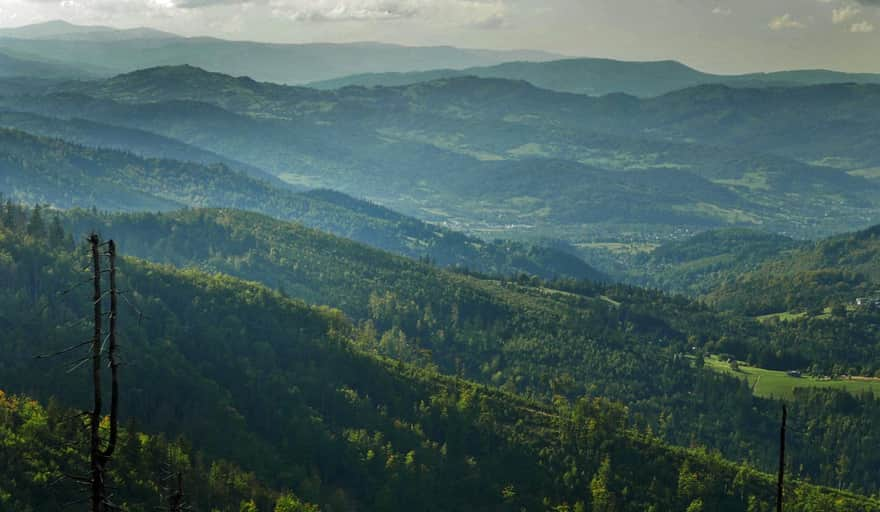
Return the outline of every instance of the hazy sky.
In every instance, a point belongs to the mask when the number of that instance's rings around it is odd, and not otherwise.
[[[74,23],[105,24],[122,27],[147,26],[184,34],[279,42],[378,41],[417,45],[450,45],[470,47],[546,49],[570,55],[639,59],[678,59],[707,71],[732,72],[811,67],[880,72],[880,0],[249,0],[0,0],[0,26],[14,26],[60,18]]]

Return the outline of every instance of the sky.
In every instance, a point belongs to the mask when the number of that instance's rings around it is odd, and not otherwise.
[[[58,19],[80,24],[99,24],[120,27],[146,26],[189,36],[205,35],[230,39],[291,43],[377,41],[417,46],[436,45],[500,49],[542,49],[567,55],[642,60],[675,59],[709,72],[730,73],[801,68],[822,68],[849,71],[880,72],[880,0],[0,0],[0,28]]]

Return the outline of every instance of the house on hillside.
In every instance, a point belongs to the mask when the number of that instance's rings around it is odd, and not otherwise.
[[[868,308],[873,309],[880,309],[880,297],[875,296],[873,297],[865,297],[857,298],[855,302],[858,307]]]
[[[802,372],[797,370],[791,370],[793,371],[788,371],[787,374],[789,377],[800,378],[802,377]]]

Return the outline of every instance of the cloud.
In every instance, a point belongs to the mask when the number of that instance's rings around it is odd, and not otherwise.
[[[841,8],[836,8],[832,10],[832,22],[835,24],[839,24],[844,23],[853,18],[861,13],[861,9],[854,5],[847,5]]]
[[[501,28],[508,23],[501,11],[507,0],[150,0],[169,2],[175,8],[190,10],[206,9],[219,6],[252,6],[257,5],[267,9],[272,16],[294,21],[317,22],[352,21],[375,21],[408,19],[440,13],[449,18],[450,12],[461,16],[465,24],[479,28]]]
[[[728,16],[732,14],[732,10],[730,8],[717,6],[712,11],[712,13],[716,15],[727,16]]]
[[[242,5],[254,3],[253,0],[171,0],[171,4],[177,8],[192,9],[204,7],[208,7],[218,5]]]
[[[854,24],[850,28],[850,32],[857,33],[868,33],[873,32],[875,28],[874,25],[867,21],[862,21]]]
[[[768,26],[772,30],[776,31],[790,29],[797,29],[806,28],[805,24],[795,19],[789,12],[783,15],[772,19]]]
[[[505,10],[508,0],[253,0],[268,5],[273,15],[295,21],[323,22],[342,21],[378,21],[420,18],[483,29],[492,29],[505,27],[509,25]],[[187,1],[209,2],[215,0],[180,0]]]
[[[485,30],[493,30],[502,29],[508,27],[509,23],[506,17],[500,13],[496,13],[473,23],[470,26],[474,28]]]
[[[413,18],[421,12],[422,2],[418,0],[349,0],[343,1],[315,0],[311,1],[293,0],[272,0],[268,3],[272,9],[273,14],[296,21],[314,21],[318,22],[337,21],[391,20]]]

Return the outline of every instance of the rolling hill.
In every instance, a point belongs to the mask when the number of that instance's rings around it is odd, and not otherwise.
[[[526,272],[548,277],[564,276],[603,280],[604,276],[576,257],[555,249],[531,247],[513,242],[488,243],[442,228],[433,226],[342,194],[326,191],[296,192],[244,174],[220,164],[206,166],[189,162],[138,157],[126,152],[83,147],[56,139],[41,138],[16,130],[2,129],[0,133],[0,189],[12,198],[63,208],[100,206],[111,211],[152,211],[205,206],[249,209],[298,222],[391,251],[417,258],[426,257],[442,265],[466,267],[476,271],[503,274]]]
[[[80,119],[65,120],[17,112],[0,112],[0,126],[48,138],[61,139],[72,143],[95,148],[112,149],[131,153],[146,158],[173,160],[192,162],[204,165],[220,164],[277,186],[287,185],[273,175],[257,168],[181,142],[177,140],[140,130],[102,124]]]
[[[783,252],[769,259],[753,270],[732,276],[725,285],[707,295],[708,299],[722,308],[733,309],[755,315],[818,310],[837,305],[855,306],[856,299],[862,297],[869,298],[876,297],[880,291],[880,227],[876,226],[863,231],[829,238],[789,251]]]
[[[777,258],[782,254],[801,248],[809,244],[786,237],[752,230],[738,229],[710,230],[684,240],[666,243],[649,252],[634,255],[621,264],[627,269],[622,271],[621,279],[645,286],[650,286],[674,293],[684,293],[694,298],[713,292],[721,286],[732,282],[740,275],[755,269],[767,261]]]

